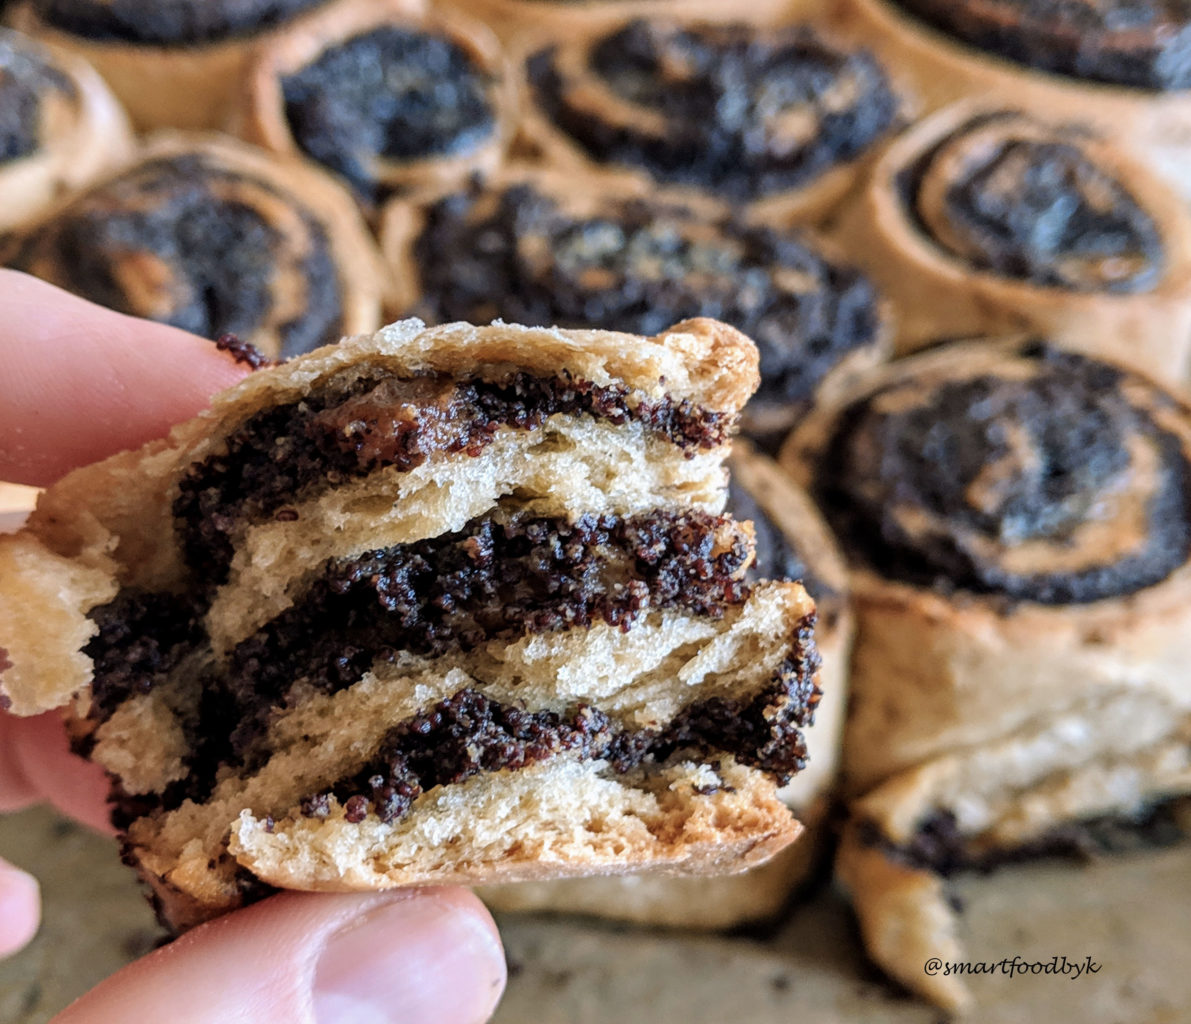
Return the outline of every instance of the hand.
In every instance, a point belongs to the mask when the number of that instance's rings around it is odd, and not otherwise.
[[[386,1023],[478,1024],[487,1019],[503,991],[506,967],[494,923],[477,899],[465,890],[440,888],[357,895],[284,893],[202,926],[115,974],[55,1018],[55,1024],[102,1024],[140,1020],[222,1024],[229,1021],[375,1024]],[[0,271],[0,481],[47,486],[70,469],[165,434],[171,425],[202,410],[212,393],[239,380],[247,371],[209,343],[184,332],[111,313],[21,274]],[[109,833],[105,809],[106,782],[97,767],[71,755],[57,714],[21,720],[0,713],[0,813],[46,799],[66,814]],[[0,860],[0,957],[21,948],[36,931],[39,914],[38,889],[32,877]]]

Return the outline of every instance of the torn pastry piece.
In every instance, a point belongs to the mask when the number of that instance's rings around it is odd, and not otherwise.
[[[809,496],[768,458],[739,440],[729,461],[731,476],[726,512],[738,521],[751,521],[756,539],[756,559],[745,578],[800,581],[816,603],[815,641],[823,662],[820,675],[823,695],[816,709],[815,727],[808,736],[809,764],[779,794],[806,828],[800,840],[761,866],[733,876],[685,879],[646,874],[502,885],[482,889],[480,895],[494,909],[506,911],[556,910],[668,927],[717,929],[773,917],[820,865],[828,840],[827,818],[835,792],[853,626],[847,595],[847,570],[835,540]]]
[[[126,115],[104,82],[85,62],[65,54],[57,54],[19,33],[0,29],[0,197],[0,231],[36,215],[63,192],[78,188],[127,158],[132,150],[131,130]]]
[[[836,27],[870,48],[891,67],[896,67],[909,92],[929,112],[965,98],[994,101],[1047,121],[1081,123],[1104,135],[1124,141],[1152,162],[1186,194],[1191,195],[1191,135],[1186,128],[1191,112],[1191,11],[1183,0],[840,0],[831,13]]]
[[[1167,183],[1116,144],[1094,137],[1080,127],[1049,124],[1019,112],[969,100],[937,112],[894,141],[876,164],[865,190],[843,213],[833,235],[877,283],[892,306],[897,351],[904,354],[944,338],[984,336],[1024,329],[1036,330],[1068,346],[1130,364],[1166,382],[1182,384],[1191,368],[1191,211]]]
[[[883,303],[870,281],[812,233],[747,223],[706,202],[658,200],[643,186],[512,167],[487,183],[422,204],[392,202],[382,223],[381,243],[394,285],[394,314],[415,314],[431,322],[503,320],[520,323],[583,327],[597,324],[634,333],[652,333],[687,316],[712,315],[747,333],[760,349],[760,387],[744,412],[743,430],[775,446],[818,395],[843,388],[887,356],[891,332]]]
[[[923,975],[921,954],[958,960],[958,935],[940,880],[925,856],[905,857],[906,848],[928,849],[940,822],[950,823],[940,870],[1032,848],[1084,818],[1141,815],[1151,803],[1191,792],[1191,570],[1191,407],[1136,372],[1035,339],[1000,339],[945,346],[880,369],[864,387],[809,416],[783,449],[783,462],[815,495],[837,529],[850,562],[857,627],[843,768],[856,823],[841,851],[839,870],[853,893],[869,952],[900,982],[946,1005],[960,1005],[965,994],[956,977]]]
[[[14,6],[12,21],[16,28],[62,51],[76,54],[96,68],[128,110],[137,129],[216,129],[222,127],[236,101],[251,50],[275,31],[316,10],[338,7],[343,0],[172,0],[167,4],[156,0],[23,0]]]
[[[66,198],[0,242],[0,264],[25,271],[110,309],[176,326],[211,339],[231,332],[275,358],[292,356],[338,340],[343,334],[375,330],[380,324],[384,274],[380,259],[351,196],[329,176],[221,135],[162,134],[147,143],[135,161],[79,194]]]
[[[280,154],[310,158],[342,178],[370,211],[391,195],[462,184],[469,175],[493,171],[501,164],[514,129],[518,85],[494,35],[484,26],[461,15],[425,11],[415,0],[354,0],[334,5],[279,32],[255,51],[248,73],[246,103],[236,119],[238,135]]]
[[[802,733],[819,699],[812,602],[797,584],[746,582],[753,547],[751,530],[722,513],[728,433],[756,381],[756,349],[740,334],[716,321],[690,320],[656,336],[454,324],[430,330],[414,319],[260,372],[215,399],[212,411],[176,429],[170,439],[73,473],[44,495],[26,530],[0,545],[3,690],[13,710],[24,715],[71,700],[77,742],[115,777],[115,820],[125,833],[126,854],[155,887],[166,919],[181,929],[279,887],[348,891],[438,881],[475,883],[651,869],[688,873],[738,871],[787,846],[800,828],[776,792],[806,761]]]
[[[771,224],[814,223],[824,220],[857,181],[878,143],[895,130],[900,101],[883,66],[869,53],[824,35],[806,25],[766,27],[735,23],[642,19],[595,26],[558,39],[526,37],[529,94],[522,117],[522,136],[546,164],[572,174],[597,171],[641,180],[653,189],[677,190],[746,209]]]

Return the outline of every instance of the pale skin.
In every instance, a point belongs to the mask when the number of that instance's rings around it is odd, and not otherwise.
[[[330,1024],[421,1024],[479,1024],[488,1019],[505,985],[505,963],[495,926],[481,904],[467,890],[439,888],[359,895],[282,894],[201,927],[110,977],[54,1019],[54,1024],[102,1024],[139,1020],[212,1024],[236,1021]],[[112,313],[21,274],[0,269],[0,481],[45,487],[73,468],[164,435],[172,424],[200,412],[214,392],[234,383],[249,371],[210,343],[181,331]],[[105,808],[106,781],[95,767],[71,754],[56,714],[21,720],[0,712],[0,814],[46,800],[75,820],[110,835]],[[15,953],[33,938],[41,915],[38,885],[31,876],[0,860],[0,957]]]

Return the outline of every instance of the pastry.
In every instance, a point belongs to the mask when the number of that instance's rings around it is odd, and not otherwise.
[[[831,40],[805,25],[766,30],[745,24],[636,20],[571,32],[559,40],[526,41],[529,90],[522,122],[523,141],[540,153],[542,162],[574,175],[598,170],[643,182],[649,187],[690,192],[747,209],[770,224],[823,220],[858,179],[866,159],[895,126],[899,103],[885,70],[869,53]]]
[[[1079,122],[1125,142],[1144,155],[1187,194],[1191,192],[1191,10],[1180,0],[839,0],[834,16],[837,27],[871,48],[888,66],[896,67],[915,98],[928,112],[963,98],[989,99],[1051,122]]]
[[[609,24],[629,18],[697,18],[711,20],[748,21],[752,23],[779,23],[796,18],[802,19],[821,13],[830,0],[761,0],[745,8],[717,0],[444,0],[444,6],[448,4],[484,20],[512,47],[519,47],[527,34],[548,35],[554,38],[566,38],[568,34],[600,24]]]
[[[25,532],[0,541],[0,644],[6,652],[2,694],[16,714],[73,702],[75,741],[115,777],[114,820],[125,832],[126,855],[155,887],[166,920],[182,928],[254,899],[274,887],[341,891],[438,882],[488,882],[653,868],[683,873],[738,871],[784,848],[799,827],[775,793],[806,761],[803,734],[819,698],[812,601],[798,584],[745,582],[753,547],[750,528],[724,515],[724,457],[733,420],[756,382],[756,351],[742,335],[715,321],[691,320],[653,338],[508,326],[431,328],[410,319],[253,375],[165,440],[72,473],[44,495]]]
[[[432,322],[502,318],[513,322],[574,327],[598,325],[651,334],[671,322],[693,315],[716,316],[750,335],[761,350],[761,387],[745,412],[744,431],[765,441],[780,440],[816,394],[841,387],[885,357],[889,341],[884,308],[869,281],[807,234],[750,225],[723,215],[713,204],[659,201],[640,185],[593,182],[558,173],[513,170],[486,186],[418,206],[396,201],[387,212],[382,227],[382,247],[394,281],[394,314],[414,313]]]
[[[894,141],[875,165],[864,193],[842,214],[836,240],[872,276],[893,306],[897,352],[904,354],[938,340],[1028,330],[1079,349],[1128,363],[1168,382],[1182,382],[1191,368],[1191,212],[1167,184],[1116,146],[1070,126],[1053,126],[1025,114],[967,101],[934,114]]]
[[[304,155],[343,177],[370,208],[394,193],[461,184],[469,174],[492,171],[501,163],[514,126],[517,86],[496,40],[484,26],[457,15],[421,13],[421,5],[407,0],[356,0],[332,6],[277,33],[257,50],[249,69],[247,102],[237,130],[244,138],[284,155]]]
[[[716,878],[680,879],[647,874],[505,885],[482,889],[480,895],[493,909],[511,911],[554,910],[632,921],[639,924],[692,928],[725,928],[774,916],[817,866],[826,838],[826,819],[834,789],[847,687],[847,669],[852,633],[845,566],[835,541],[812,501],[768,458],[738,440],[729,463],[731,474],[727,513],[754,524],[757,555],[750,578],[799,580],[817,604],[816,645],[822,657],[821,682],[824,696],[817,707],[814,730],[808,735],[809,763],[780,794],[807,829],[802,838],[766,864],[737,875]]]
[[[138,0],[25,0],[15,6],[11,19],[15,27],[60,49],[78,55],[95,67],[129,111],[137,129],[171,128],[221,128],[235,102],[251,49],[283,26],[314,10],[339,6],[340,0]]]
[[[326,175],[224,137],[209,135],[163,135],[148,144],[137,160],[120,172],[59,204],[0,243],[0,264],[25,271],[112,309],[177,326],[207,338],[231,332],[275,357],[287,357],[378,326],[384,278],[378,255],[350,195]]]
[[[56,54],[19,33],[0,29],[0,197],[0,231],[36,214],[64,191],[75,190],[127,157],[132,147],[131,131],[125,114],[98,75],[84,62],[65,54]]]
[[[888,365],[862,387],[811,414],[783,448],[783,463],[819,500],[852,564],[851,586],[857,624],[843,762],[855,822],[841,847],[839,872],[853,893],[866,944],[876,960],[903,984],[948,1006],[964,1002],[959,977],[923,973],[924,959],[964,960],[938,872],[1038,848],[1083,819],[1143,814],[1150,803],[1191,790],[1191,455],[1191,407],[1136,372],[1032,338],[956,343]]]

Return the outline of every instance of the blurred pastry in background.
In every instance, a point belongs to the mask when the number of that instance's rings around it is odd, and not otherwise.
[[[221,128],[237,95],[250,51],[278,28],[315,9],[339,7],[341,0],[171,0],[167,4],[154,0],[25,0],[15,5],[11,19],[16,28],[87,60],[98,70],[124,104],[138,129],[165,128]]]
[[[815,639],[823,661],[819,676],[823,695],[816,708],[814,728],[807,733],[809,763],[779,794],[807,829],[802,838],[766,864],[741,874],[692,880],[654,875],[632,875],[487,887],[479,893],[494,909],[510,911],[550,910],[591,915],[656,926],[717,929],[770,918],[786,906],[795,890],[813,875],[828,845],[827,818],[836,787],[840,736],[847,697],[848,664],[853,628],[847,596],[847,571],[835,540],[811,499],[771,459],[738,440],[731,458],[727,513],[736,520],[753,522],[757,555],[746,579],[799,580],[815,600],[817,615]]]
[[[221,136],[168,134],[151,141],[136,160],[120,172],[67,199],[0,242],[0,265],[22,270],[114,310],[175,326],[207,338],[232,333],[275,358],[291,356],[379,326],[384,276],[379,257],[350,195],[323,173]]]
[[[1122,139],[1146,157],[1185,193],[1191,197],[1191,9],[1184,0],[837,0],[832,22],[870,48],[897,73],[927,112],[964,98],[990,99],[1052,122],[1081,122],[1104,134]]]
[[[817,394],[831,393],[886,357],[890,332],[879,296],[867,277],[839,259],[810,234],[749,224],[723,213],[714,203],[657,201],[641,183],[596,182],[568,174],[515,169],[493,181],[422,205],[394,202],[386,212],[381,233],[382,248],[394,283],[392,315],[416,314],[431,322],[503,320],[520,323],[572,327],[599,326],[650,334],[685,316],[714,316],[748,333],[760,349],[762,383],[744,415],[743,430],[765,443],[780,440]]]
[[[806,25],[767,29],[743,23],[635,20],[600,25],[534,46],[526,41],[529,90],[522,122],[522,138],[546,164],[571,173],[602,171],[745,208],[772,224],[811,223],[824,219],[854,184],[877,144],[895,130],[900,102],[882,65],[869,53],[828,38]]]
[[[512,47],[519,47],[527,34],[565,38],[571,33],[634,18],[697,18],[706,20],[747,21],[754,24],[782,23],[818,14],[826,8],[831,0],[757,0],[746,7],[718,0],[441,0],[440,7],[455,7],[484,20]]]
[[[857,627],[843,757],[845,786],[854,799],[838,862],[838,873],[851,891],[868,951],[883,968],[909,988],[950,1008],[963,1005],[966,993],[957,976],[923,974],[925,959],[964,960],[942,875],[1064,845],[1095,819],[1146,820],[1163,801],[1191,791],[1191,487],[1191,407],[1140,374],[1045,341],[1013,338],[947,345],[880,368],[860,389],[812,412],[783,448],[782,463],[817,498],[849,558]]]
[[[278,32],[257,50],[249,70],[247,98],[237,121],[237,134],[281,154],[306,156],[343,178],[369,210],[394,194],[461,184],[472,173],[491,173],[502,162],[514,128],[518,87],[496,39],[485,26],[455,14],[423,13],[420,4],[406,0],[355,0],[329,7]]]
[[[126,160],[132,151],[132,136],[126,115],[101,78],[83,61],[67,54],[54,52],[19,33],[0,28],[0,197],[0,229],[8,228],[33,216],[64,192],[81,187],[107,169]]]
[[[875,165],[866,189],[843,213],[833,237],[878,284],[895,311],[897,353],[904,354],[940,339],[1034,330],[1068,346],[1133,365],[1166,382],[1182,382],[1191,370],[1191,210],[1166,182],[1120,148],[1074,126],[1052,125],[1020,112],[968,101],[935,113],[895,140]]]

